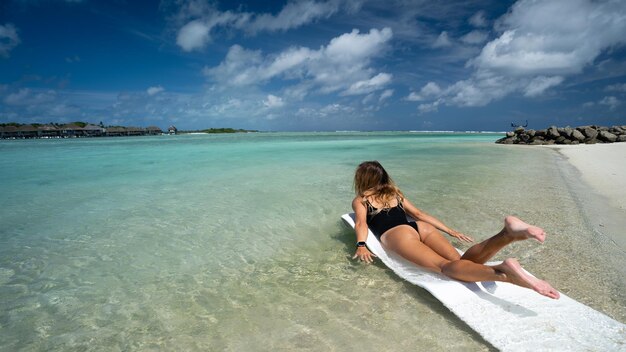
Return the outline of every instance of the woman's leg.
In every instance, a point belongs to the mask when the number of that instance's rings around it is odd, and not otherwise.
[[[501,249],[512,242],[526,239],[533,238],[542,243],[545,241],[545,232],[541,228],[530,225],[513,216],[506,216],[504,228],[499,233],[492,237],[473,246],[467,250],[461,258],[477,263],[482,264],[486,262],[496,254]]]
[[[450,260],[443,257],[427,245],[421,242],[410,227],[404,226],[398,226],[384,234],[381,239],[385,247],[397,253],[404,258],[422,267],[445,275],[458,280],[470,282],[485,281],[500,281],[509,282],[524,287],[532,289],[541,294],[551,298],[559,298],[559,293],[546,282],[527,275],[515,259],[507,259],[502,263],[492,267],[466,260]]]
[[[458,280],[470,282],[491,281],[499,281],[508,282],[523,287],[531,289],[549,298],[558,299],[560,295],[548,282],[538,279],[533,276],[526,273],[516,259],[510,258],[500,264],[493,266],[488,266],[463,259],[456,261],[449,262],[442,267],[442,273],[447,276]]]
[[[459,260],[461,257],[459,253],[445,237],[431,224],[421,221],[417,221],[418,231],[422,242],[438,254],[443,257],[449,260]]]

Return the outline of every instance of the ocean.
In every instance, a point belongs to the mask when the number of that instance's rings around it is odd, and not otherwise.
[[[543,246],[533,241],[514,243],[495,258],[517,257],[527,270],[553,284],[562,292],[618,320],[626,322],[626,261],[623,251],[592,229],[586,220],[579,196],[571,189],[576,175],[555,151],[547,149],[493,144],[502,135],[479,133],[339,132],[331,133],[268,133],[0,141],[0,351],[124,351],[131,350],[240,351],[335,351],[494,350],[483,339],[423,289],[404,282],[378,262],[368,265],[351,260],[355,241],[353,232],[342,224],[339,216],[351,210],[353,171],[362,160],[380,160],[411,202],[450,226],[480,241],[500,231],[504,215],[513,214],[545,229],[549,236]],[[464,250],[470,246],[453,240],[454,245]]]

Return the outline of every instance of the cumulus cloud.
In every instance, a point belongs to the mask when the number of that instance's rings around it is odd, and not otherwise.
[[[541,94],[549,88],[560,84],[564,79],[563,77],[559,76],[545,77],[547,76],[540,76],[532,79],[524,89],[524,95],[530,97],[537,96]]]
[[[282,98],[269,94],[271,95],[268,95],[266,100],[263,101],[263,103],[266,107],[271,108],[277,108],[281,107],[285,105],[285,103]]]
[[[467,63],[467,67],[475,70],[468,79],[462,80],[442,89],[441,94],[430,98],[439,104],[423,105],[423,111],[432,111],[441,105],[472,106],[482,106],[512,93],[521,93],[528,97],[539,96],[551,88],[558,86],[570,76],[577,74],[593,63],[602,52],[626,43],[626,22],[622,19],[626,11],[626,2],[619,1],[563,0],[544,1],[520,0],[503,16],[497,21],[495,27],[500,33],[498,37],[485,44],[479,55]],[[409,100],[421,101],[424,96],[416,93],[409,96]],[[603,104],[615,107],[614,101],[609,99]],[[558,21],[554,18],[567,18],[567,21]],[[477,27],[480,21],[475,21]]]
[[[393,89],[385,89],[381,94],[379,98],[379,102],[381,102],[389,98],[393,95],[394,91]]]
[[[452,41],[449,37],[449,36],[446,30],[440,33],[440,34],[437,38],[433,43],[432,45],[434,48],[438,48],[449,47],[453,45]]]
[[[271,32],[278,31],[284,31],[302,26],[322,19],[329,18],[343,8],[348,12],[354,11],[359,6],[352,2],[343,2],[338,0],[324,1],[303,0],[287,3],[278,14],[256,14],[248,12],[227,11],[223,12],[218,10],[215,6],[202,1],[192,0],[183,1],[178,14],[175,19],[179,27],[176,42],[185,52],[204,48],[211,40],[211,34],[215,28],[233,29],[243,31],[250,35],[263,31]]]
[[[462,36],[460,39],[462,42],[467,44],[474,45],[481,44],[488,40],[488,33],[485,31],[478,30],[474,30]]]
[[[616,84],[610,85],[605,88],[605,91],[625,92],[626,92],[626,83],[622,83],[624,84]]]
[[[440,87],[434,82],[429,82],[423,87],[422,87],[419,93],[411,92],[406,99],[410,101],[422,101],[439,96],[442,91]]]
[[[593,2],[589,0],[557,0],[548,2],[525,0],[517,1],[509,13],[499,20],[498,26],[503,32],[500,37],[487,44],[473,63],[475,67],[505,72],[511,74],[543,74],[548,75],[577,73],[590,63],[605,49],[625,42],[626,22],[622,19],[626,9],[626,3],[619,1]],[[563,21],[553,20],[556,18],[568,18]]]
[[[8,105],[23,106],[34,106],[42,104],[51,102],[55,100],[57,95],[54,90],[38,91],[34,91],[28,88],[23,88],[18,91],[11,93],[4,98],[4,103]]]
[[[326,118],[331,116],[335,116],[348,115],[352,114],[356,111],[353,107],[336,103],[332,103],[318,109],[307,107],[299,108],[297,112],[296,111],[296,116],[300,117],[319,118]]]
[[[386,73],[375,73],[369,66],[372,59],[383,54],[387,43],[392,37],[392,32],[388,27],[381,30],[372,29],[367,33],[361,33],[356,29],[332,39],[327,46],[322,46],[318,51],[303,47],[293,47],[275,55],[264,55],[259,50],[248,50],[238,45],[233,45],[222,62],[217,67],[205,67],[202,72],[210,79],[223,86],[239,86],[263,84],[270,80],[279,78],[288,81],[293,80],[295,85],[289,89],[292,96],[305,96],[310,89],[318,88],[321,93],[329,93],[343,90],[343,95],[367,94],[385,87],[391,80],[391,75]]]
[[[191,51],[195,49],[202,48],[208,43],[210,38],[209,34],[211,27],[207,24],[201,21],[194,20],[188,23],[179,30],[176,41],[179,46],[185,51]]]
[[[607,96],[600,100],[598,104],[608,106],[610,110],[614,110],[615,109],[620,105],[621,105],[621,101],[615,97],[613,96]]]
[[[152,96],[162,92],[165,90],[161,85],[157,86],[149,87],[146,91],[148,95]]]
[[[8,58],[10,51],[14,48],[20,43],[20,39],[17,32],[17,28],[13,25],[9,23],[10,24],[0,25],[0,56]]]
[[[472,26],[477,27],[484,27],[488,26],[488,22],[485,16],[485,12],[483,11],[478,11],[471,17],[470,17],[468,21]]]
[[[362,80],[354,83],[342,94],[345,95],[360,95],[369,93],[380,89],[386,85],[391,82],[392,76],[391,74],[384,73],[380,73],[372,78],[366,80]]]
[[[287,3],[283,9],[276,15],[266,14],[259,15],[250,20],[250,24],[247,30],[254,32],[264,30],[270,31],[285,30],[298,27],[316,20],[330,17],[339,10],[339,1],[320,2],[314,1],[297,1]]]

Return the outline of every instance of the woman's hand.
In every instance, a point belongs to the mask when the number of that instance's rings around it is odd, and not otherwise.
[[[359,258],[359,260],[364,261],[367,263],[372,263],[373,261],[373,257],[377,257],[375,255],[368,250],[367,247],[363,246],[364,247],[357,247],[355,254],[352,258],[353,259]]]
[[[460,232],[454,230],[450,230],[452,231],[448,232],[449,235],[458,239],[465,242],[473,242],[474,240],[470,237]]]

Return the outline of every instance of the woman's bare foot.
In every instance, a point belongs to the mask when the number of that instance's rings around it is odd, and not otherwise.
[[[531,275],[525,272],[516,259],[510,258],[504,261],[503,263],[496,266],[494,268],[506,274],[507,278],[511,283],[534,290],[540,294],[553,299],[558,299],[560,296],[559,292],[551,286],[548,282],[538,279]]]
[[[506,234],[513,237],[517,240],[532,238],[542,243],[545,241],[546,234],[543,229],[531,225],[524,222],[518,218],[513,216],[507,216],[505,219],[505,226]]]

